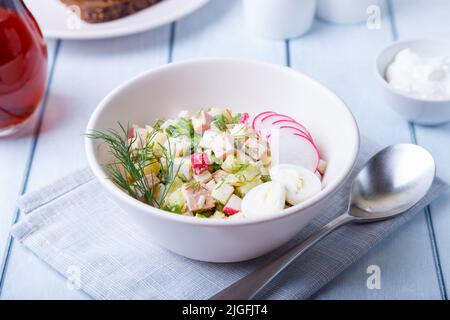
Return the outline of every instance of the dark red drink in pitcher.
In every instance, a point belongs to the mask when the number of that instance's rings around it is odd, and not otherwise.
[[[21,0],[0,0],[0,136],[8,135],[16,131],[33,113],[39,105],[45,91],[47,62],[47,50],[40,30],[33,17]]]

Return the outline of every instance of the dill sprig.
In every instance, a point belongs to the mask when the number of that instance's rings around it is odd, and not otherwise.
[[[169,140],[166,147],[158,142],[162,155],[158,156],[154,151],[155,143],[154,139],[157,133],[161,132],[159,123],[156,124],[152,131],[146,134],[145,140],[139,134],[129,139],[128,136],[130,126],[125,127],[119,122],[120,130],[109,129],[103,130],[95,130],[86,134],[88,138],[101,141],[107,145],[114,161],[104,166],[111,180],[133,197],[157,208],[163,208],[167,196],[179,172],[181,165],[175,167],[176,148],[173,148]],[[160,172],[160,177],[163,185],[157,200],[155,196],[155,188],[148,180],[145,173],[145,168],[149,165],[159,161],[161,168],[166,168]],[[138,143],[138,148],[134,148],[137,141]]]
[[[168,147],[166,148],[160,144],[162,151],[162,157],[160,158],[161,164],[164,167],[168,170],[162,170],[161,176],[161,180],[164,186],[160,196],[158,207],[161,208],[165,207],[165,200],[173,185],[179,173],[181,167],[184,161],[181,161],[179,165],[175,167],[176,149],[176,145],[173,149],[169,139]]]

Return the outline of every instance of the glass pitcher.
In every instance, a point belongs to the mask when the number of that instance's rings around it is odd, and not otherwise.
[[[41,32],[34,18],[25,5],[22,0],[0,0],[0,137],[12,134],[27,124],[26,120],[30,118],[39,105],[45,91],[47,72],[47,49]]]

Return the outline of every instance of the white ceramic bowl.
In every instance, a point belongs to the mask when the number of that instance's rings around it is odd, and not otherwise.
[[[390,86],[385,77],[387,68],[393,61],[397,53],[404,49],[409,48],[421,55],[430,56],[450,56],[450,42],[448,41],[421,39],[423,40],[412,40],[396,42],[384,49],[376,58],[375,70],[376,76],[382,88],[381,92],[385,97],[388,105],[406,119],[415,123],[425,125],[435,125],[445,123],[450,121],[450,100],[433,100],[416,98]]]
[[[95,110],[86,131],[119,127],[117,121],[124,123],[151,124],[157,119],[174,117],[183,109],[193,112],[205,107],[227,107],[237,111],[255,113],[270,109],[290,115],[305,124],[314,136],[323,157],[329,163],[324,179],[324,188],[319,194],[299,205],[264,217],[222,220],[218,219],[202,219],[172,214],[149,206],[127,195],[108,179],[101,165],[112,161],[106,147],[90,139],[86,139],[87,157],[91,168],[109,195],[136,221],[145,227],[156,242],[174,252],[193,259],[214,262],[232,262],[246,260],[260,256],[280,246],[292,238],[328,205],[331,197],[349,174],[355,162],[359,148],[359,132],[352,114],[337,96],[317,82],[288,68],[264,63],[238,60],[210,59],[170,64],[150,71],[122,85],[106,97]]]

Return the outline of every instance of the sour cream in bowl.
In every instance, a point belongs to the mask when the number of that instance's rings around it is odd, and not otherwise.
[[[376,76],[382,88],[382,92],[389,106],[409,121],[424,125],[435,125],[450,121],[450,42],[437,40],[412,40],[410,41],[397,42],[384,49],[378,56],[376,62]]]
[[[410,48],[406,48],[399,52],[392,63],[388,67],[386,71],[386,79],[391,86],[407,94],[420,99],[431,100],[450,100],[450,55],[446,56],[434,56],[430,57],[419,53]]]

